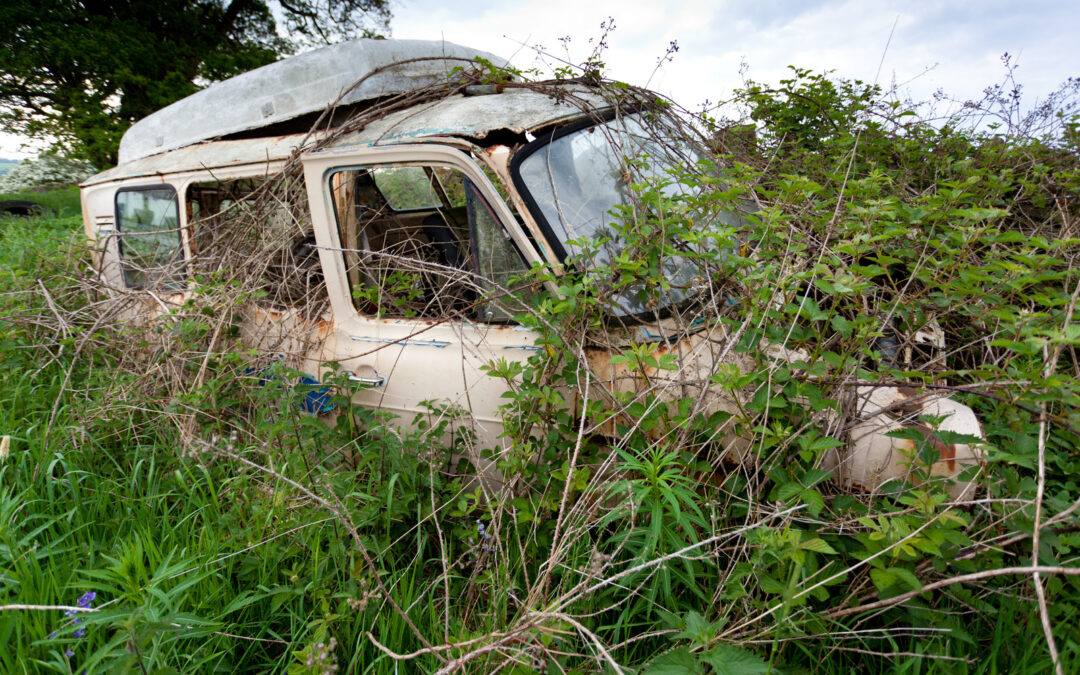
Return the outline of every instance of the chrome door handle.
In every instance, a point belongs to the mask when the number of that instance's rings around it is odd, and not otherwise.
[[[348,381],[355,382],[376,387],[384,387],[386,383],[386,378],[373,368],[374,377],[362,377],[352,373],[348,374]]]

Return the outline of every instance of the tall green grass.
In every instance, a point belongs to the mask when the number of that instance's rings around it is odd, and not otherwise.
[[[88,590],[97,593],[93,605],[102,611],[82,616],[78,625],[59,611],[0,612],[0,671],[7,673],[68,672],[236,672],[282,671],[304,663],[295,653],[324,638],[328,622],[352,626],[355,638],[347,662],[379,670],[374,650],[361,634],[373,629],[387,644],[401,646],[404,635],[391,618],[375,627],[347,605],[346,598],[358,584],[355,564],[345,547],[345,533],[325,514],[260,474],[236,471],[236,465],[181,457],[179,435],[166,421],[165,410],[141,407],[139,401],[109,398],[125,391],[125,378],[102,354],[47,354],[13,318],[41,298],[35,290],[49,271],[77,271],[81,260],[67,264],[81,234],[77,217],[0,220],[0,278],[4,279],[0,325],[0,434],[10,436],[9,456],[0,464],[0,604],[71,605]],[[395,575],[389,555],[384,560],[400,605],[415,606],[419,568]],[[70,191],[63,192],[41,202],[70,207]],[[381,612],[373,603],[368,616]]]

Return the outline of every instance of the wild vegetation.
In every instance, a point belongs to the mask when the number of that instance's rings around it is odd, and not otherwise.
[[[1072,672],[1080,662],[1080,567],[1073,562],[1080,542],[1080,365],[1076,324],[1079,178],[1076,84],[1025,119],[1008,87],[944,120],[868,85],[798,70],[774,88],[750,82],[732,104],[753,127],[673,113],[671,104],[616,83],[589,82],[659,119],[678,121],[688,161],[659,174],[645,170],[646,158],[626,158],[634,199],[606,240],[581,242],[579,260],[564,276],[540,267],[500,291],[520,322],[542,333],[544,347],[524,365],[493,361],[487,371],[510,385],[503,418],[512,449],[492,457],[506,483],[495,491],[469,480],[447,435],[468,444],[466,413],[437,409],[403,432],[381,412],[351,406],[346,378],[330,381],[335,425],[304,411],[303,400],[323,386],[299,384],[284,362],[255,373],[225,318],[260,294],[252,283],[205,269],[191,300],[149,328],[118,322],[89,281],[75,204],[52,220],[3,220],[0,391],[0,631],[4,672],[646,672],[650,673],[943,672]],[[978,491],[956,504],[927,470],[942,444],[971,441],[942,431],[898,431],[916,443],[909,479],[866,494],[840,489],[822,467],[827,452],[844,444],[860,388],[899,383],[925,395],[945,391],[978,411],[986,463],[969,471]],[[632,392],[606,391],[587,354],[616,327],[604,316],[627,296],[649,307],[690,287],[669,320],[675,341],[709,321],[751,368],[717,367],[704,384],[746,395],[739,412],[702,414],[697,395],[659,396],[678,360],[648,344],[625,344],[611,361],[655,384]],[[947,355],[906,356],[912,335],[936,322],[946,334]],[[733,463],[714,429],[727,422],[748,440],[753,462]],[[693,283],[676,289],[660,270],[673,259],[694,269]],[[779,359],[763,345],[784,346],[800,358]],[[287,171],[276,189],[293,189]]]
[[[75,184],[96,173],[95,168],[82,161],[69,159],[46,153],[33,160],[28,160],[16,164],[0,178],[0,192],[12,193],[40,188],[45,188]]]
[[[0,115],[5,131],[49,141],[52,150],[103,167],[115,164],[120,136],[134,122],[210,84],[272,62],[299,50],[354,38],[379,36],[388,32],[390,12],[387,0],[163,0],[149,4],[109,0],[92,3],[59,0],[45,4],[26,0],[9,0],[0,6],[0,23],[7,28],[0,35]]]

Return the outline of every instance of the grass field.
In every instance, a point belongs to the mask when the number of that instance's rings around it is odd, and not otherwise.
[[[33,198],[57,210],[56,218],[0,220],[0,433],[6,438],[0,463],[0,603],[96,610],[12,610],[0,612],[0,671],[7,673],[381,673],[434,672],[479,644],[503,645],[470,658],[467,672],[615,672],[589,636],[600,635],[624,670],[659,673],[1045,673],[1052,667],[1031,586],[1025,578],[947,590],[881,613],[838,619],[826,618],[837,597],[874,590],[864,572],[848,574],[822,597],[792,599],[791,589],[825,569],[829,550],[856,551],[857,542],[832,526],[847,518],[836,495],[818,520],[797,523],[816,539],[791,539],[792,523],[746,542],[755,557],[725,562],[710,555],[576,597],[577,576],[613,564],[595,556],[608,539],[644,546],[654,525],[617,512],[568,548],[547,600],[530,608],[523,604],[542,572],[552,532],[521,517],[497,523],[460,485],[442,479],[423,457],[449,457],[430,435],[392,432],[375,412],[355,410],[353,423],[330,428],[298,409],[303,390],[238,386],[223,362],[220,377],[194,397],[168,399],[139,392],[137,375],[118,365],[137,344],[84,348],[87,325],[71,325],[70,335],[44,336],[21,317],[48,311],[49,301],[72,309],[96,299],[79,295],[72,281],[86,272],[76,189],[8,197]],[[708,489],[657,463],[657,483],[625,481],[672,524],[696,509],[713,519],[712,532],[742,526],[738,514],[711,513]],[[1080,663],[1076,577],[1046,578],[1065,670]],[[227,454],[197,455],[179,420],[190,410],[214,410],[203,436],[227,445]],[[753,636],[716,642],[713,636],[754,617],[780,598],[783,617]],[[1080,542],[1066,529],[1045,536],[1065,563]],[[893,556],[893,568],[940,563],[929,542],[918,554]],[[955,561],[959,571],[973,572],[1020,559],[1004,550],[1001,557]],[[931,517],[900,508],[885,514],[910,532]],[[1067,449],[1053,469],[1065,485],[1075,459]],[[426,644],[463,643],[403,661],[393,656],[424,650]],[[956,530],[974,536],[986,523],[971,513]],[[687,529],[665,525],[660,536],[687,543]],[[1004,464],[1000,482],[1032,480]],[[658,545],[628,562],[646,561],[673,549]],[[769,574],[783,580],[788,589],[757,588]]]

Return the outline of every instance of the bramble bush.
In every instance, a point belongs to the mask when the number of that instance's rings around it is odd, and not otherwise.
[[[741,126],[674,113],[670,104],[616,83],[603,86],[614,102],[645,113],[649,129],[685,151],[681,165],[656,173],[646,157],[625,157],[630,198],[611,231],[579,245],[579,260],[564,271],[537,267],[518,282],[542,290],[525,301],[501,300],[543,338],[528,362],[492,362],[486,372],[509,383],[503,422],[512,448],[490,456],[503,480],[498,486],[469,478],[467,415],[437,407],[404,431],[379,412],[352,405],[347,377],[311,385],[281,362],[253,372],[251,355],[220,322],[239,308],[213,306],[226,281],[207,279],[188,302],[168,315],[168,331],[103,321],[61,242],[76,221],[51,225],[52,240],[26,222],[5,221],[3,342],[1,405],[12,454],[0,465],[0,604],[66,604],[90,591],[96,595],[78,630],[46,612],[0,612],[5,671],[176,672],[266,670],[302,673],[423,671],[723,673],[812,672],[1044,672],[1053,667],[1051,644],[1064,672],[1080,661],[1076,549],[1080,542],[1078,463],[1077,197],[1080,191],[1075,83],[1025,119],[1007,87],[947,118],[889,97],[875,86],[797,69],[775,88],[750,82],[736,97]],[[898,386],[949,395],[977,411],[986,463],[968,472],[977,489],[957,504],[928,470],[940,445],[964,442],[922,419],[926,432],[897,431],[917,446],[909,478],[864,493],[840,489],[824,466],[858,420],[854,404],[867,387]],[[699,381],[683,379],[702,335],[729,350]],[[612,320],[612,308],[632,297],[665,336],[643,339],[637,322]],[[946,338],[945,354],[921,350],[911,337],[938,325]],[[303,411],[310,395],[335,405],[334,425]],[[39,262],[11,253],[18,247],[39,249],[57,274],[38,275]],[[710,408],[705,391],[723,391],[739,404],[729,411]],[[191,385],[155,390],[147,369]],[[673,260],[694,272],[675,280],[663,273]]]

